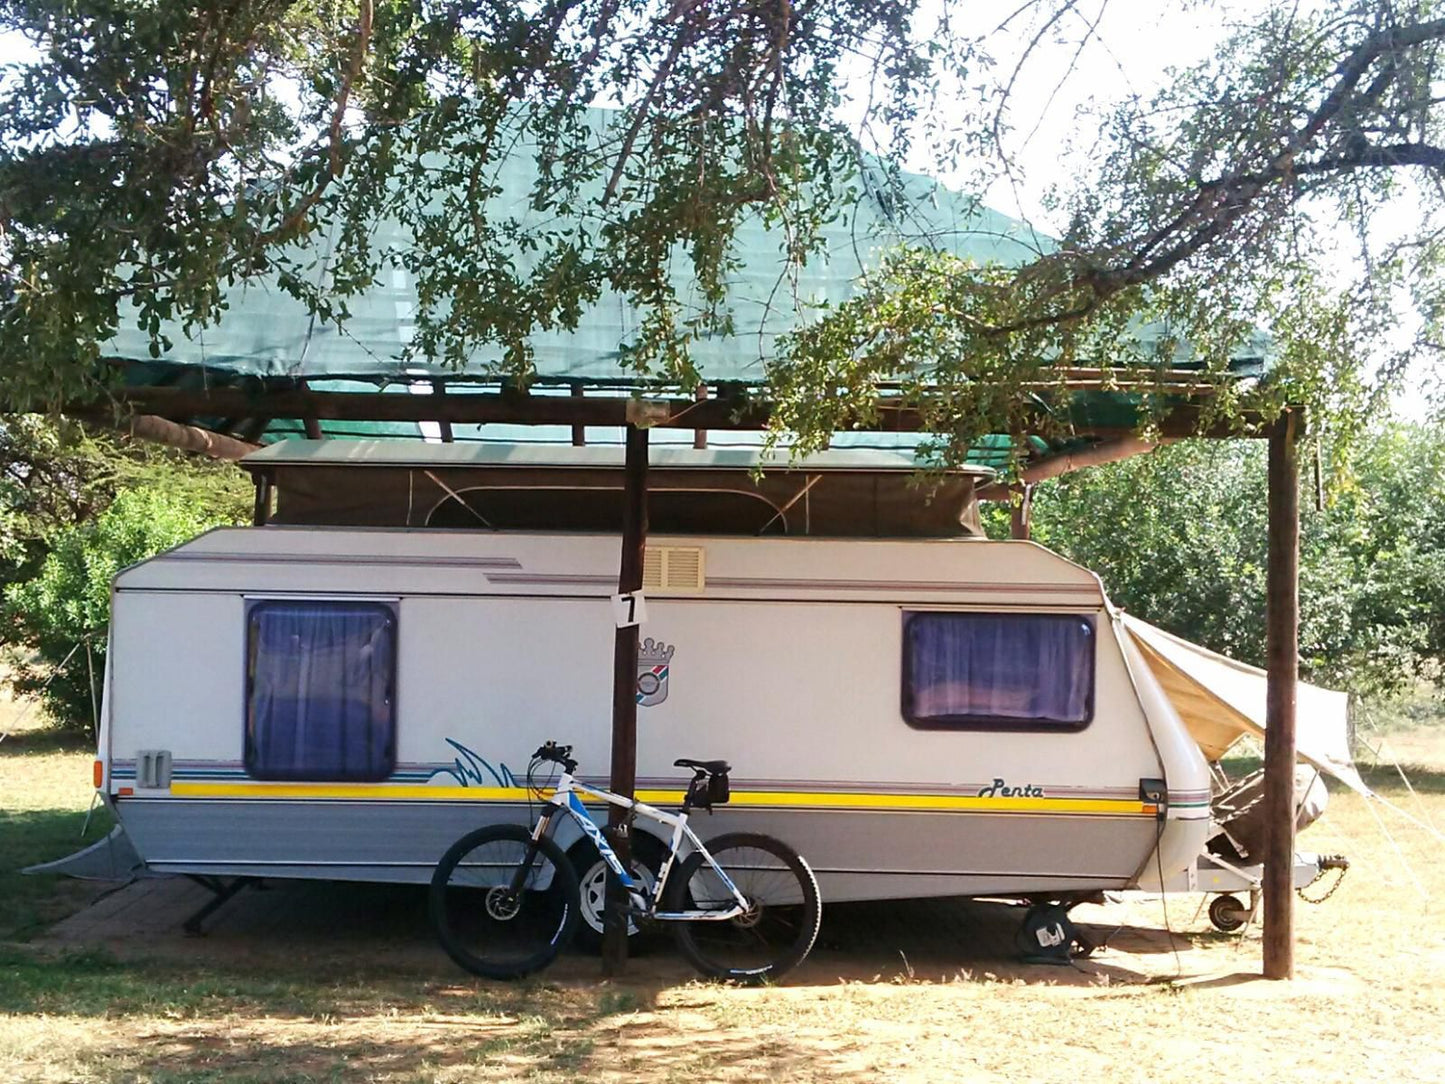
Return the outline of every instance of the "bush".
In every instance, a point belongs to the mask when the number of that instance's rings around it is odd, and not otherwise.
[[[1264,663],[1266,539],[1265,447],[1261,441],[1191,441],[1040,484],[1034,496],[1034,538],[1099,573],[1113,600],[1147,621],[1220,652],[1257,665]],[[1300,591],[1300,662],[1306,679],[1376,697],[1408,692],[1420,681],[1445,682],[1445,425],[1386,422],[1367,432],[1329,501],[1316,509],[1307,458],[1301,512]],[[994,511],[990,530],[1006,534],[1006,511]]]
[[[13,650],[11,683],[18,693],[40,694],[43,709],[55,725],[78,732],[89,732],[93,723],[90,665],[93,660],[97,698],[104,664],[112,580],[119,571],[233,518],[155,486],[122,493],[93,521],[61,530],[53,537],[51,551],[32,579],[10,585],[5,591],[4,638]]]

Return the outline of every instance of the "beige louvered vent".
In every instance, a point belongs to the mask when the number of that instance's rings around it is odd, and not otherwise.
[[[701,591],[705,583],[705,566],[704,551],[702,547],[647,546],[644,554],[643,590],[690,591]]]

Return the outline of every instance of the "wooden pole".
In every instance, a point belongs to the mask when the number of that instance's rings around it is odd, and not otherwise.
[[[186,451],[204,454],[216,459],[237,460],[259,449],[260,445],[151,415],[132,415],[119,421],[115,426],[135,437],[163,444]]]
[[[706,449],[708,445],[708,431],[702,427],[694,430],[693,448],[699,450]],[[709,391],[706,383],[699,383],[695,392],[695,401],[702,402],[708,399]]]
[[[622,426],[645,410],[651,425],[725,431],[766,429],[772,408],[765,400],[743,401],[711,394],[708,399],[642,400],[623,395],[525,395],[510,387],[505,393],[398,394],[382,392],[339,392],[280,389],[255,392],[242,388],[210,388],[134,387],[115,390],[116,399],[136,412],[167,417],[237,417],[265,419],[314,417],[323,421],[448,421],[455,423],[553,424],[575,426]],[[1256,416],[1247,413],[1237,421],[1218,421],[1201,426],[1201,408],[1183,404],[1156,422],[1162,436],[1193,437],[1235,437],[1242,427],[1259,423]],[[918,408],[900,401],[878,400],[873,431],[928,431],[937,421]],[[1135,435],[1134,424],[1102,425],[1079,421],[1076,429],[1100,439]],[[62,412],[83,417],[112,409],[110,403],[68,404]],[[1023,424],[1058,426],[1058,416],[1039,408]]]
[[[1298,669],[1298,558],[1299,548],[1297,414],[1285,413],[1270,433],[1268,461],[1267,676],[1264,807],[1266,831],[1263,889],[1263,974],[1268,979],[1288,979],[1294,977],[1293,878],[1295,831],[1296,700]]]
[[[253,476],[253,482],[255,489],[253,512],[253,526],[264,526],[270,521],[272,498],[272,482],[270,476],[264,472],[257,471]]]
[[[578,423],[572,426],[571,438],[572,446],[581,447],[586,445],[586,427]],[[570,395],[575,398],[581,398],[586,394],[581,384],[573,383],[570,388]]]
[[[454,443],[454,430],[451,422],[445,419],[441,419],[437,422],[439,434],[443,443]],[[431,382],[433,394],[441,396],[446,394],[446,382],[437,378]]]
[[[627,797],[634,795],[636,767],[637,675],[640,630],[638,624],[617,628],[614,657],[614,678],[610,790]],[[641,591],[647,528],[648,429],[631,424],[626,427],[623,533],[618,592],[625,594]],[[620,975],[627,961],[627,893],[610,870],[607,877],[602,961],[604,975]],[[609,839],[624,868],[630,868],[630,840],[626,832],[626,811],[609,806]]]

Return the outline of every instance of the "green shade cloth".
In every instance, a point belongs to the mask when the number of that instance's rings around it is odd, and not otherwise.
[[[786,277],[783,232],[751,214],[740,223],[737,239],[738,267],[730,274],[724,307],[732,321],[732,334],[706,337],[689,348],[702,377],[709,383],[759,383],[775,339],[814,316],[820,303],[836,304],[856,294],[863,277],[899,245],[929,246],[979,264],[1018,265],[1051,248],[1054,240],[922,175],[890,173],[878,159],[862,156],[845,211],[824,227],[824,250]],[[162,328],[174,345],[152,359],[150,338],[129,319],[103,351],[124,364],[129,383],[145,386],[277,388],[303,381],[315,391],[428,389],[439,380],[455,391],[493,389],[500,347],[479,345],[460,371],[421,358],[403,362],[402,351],[413,335],[417,284],[402,267],[387,264],[369,288],[345,301],[350,317],[340,326],[314,316],[265,276],[228,289],[225,313],[217,325],[185,332],[178,324]],[[575,384],[640,388],[638,377],[622,366],[622,347],[638,333],[642,314],[622,296],[609,292],[583,311],[575,330],[540,330],[530,337],[536,367],[535,392]],[[535,147],[523,140],[497,167],[497,193],[484,208],[494,224],[512,220],[523,232],[558,226],[553,211],[533,211],[530,198],[536,176]],[[1133,426],[1138,416],[1137,394],[1094,392],[1072,398],[1066,417],[1075,425]],[[322,435],[338,437],[435,436],[424,423],[322,422]],[[457,425],[455,440],[503,441],[526,429],[525,440],[570,440],[570,432],[522,427]],[[324,292],[331,284],[332,251],[330,231],[321,227],[307,238],[313,280]],[[671,272],[682,303],[689,313],[702,312],[688,261],[679,254]],[[409,236],[397,222],[381,221],[372,229],[371,250],[378,253],[409,245]],[[590,119],[598,146],[615,145],[620,113],[593,109]],[[251,436],[266,442],[304,435],[299,419],[273,418]],[[1265,371],[1262,341],[1234,361],[1240,376],[1257,376]],[[1008,459],[1009,440],[981,444],[975,461],[992,465]],[[870,447],[911,447],[921,439],[918,435],[883,436]],[[198,418],[192,422],[207,428],[232,428],[238,419]],[[535,256],[519,247],[513,259],[524,268]],[[1145,341],[1161,331],[1148,326],[1139,332]]]

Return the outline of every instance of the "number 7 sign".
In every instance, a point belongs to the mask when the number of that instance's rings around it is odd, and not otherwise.
[[[613,594],[611,601],[616,627],[623,628],[644,624],[647,620],[645,596],[640,592]]]

